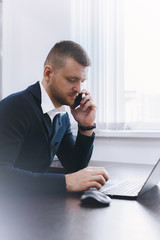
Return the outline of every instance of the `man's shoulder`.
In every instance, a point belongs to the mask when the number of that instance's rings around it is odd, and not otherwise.
[[[13,93],[1,100],[0,103],[15,102],[23,101],[27,98],[31,97],[33,95],[40,97],[39,94],[40,96],[40,91],[39,84],[38,82],[36,83],[32,85],[31,85],[25,89],[24,90]]]
[[[32,89],[34,89],[37,83],[35,84],[30,86],[24,90],[14,93],[8,96],[0,101],[0,110],[10,110],[8,111],[15,109],[20,110],[20,109],[24,111],[28,109],[29,106],[33,106],[34,96],[34,94],[32,94]]]

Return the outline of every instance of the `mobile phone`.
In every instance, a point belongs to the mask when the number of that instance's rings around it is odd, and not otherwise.
[[[74,109],[79,106],[82,99],[82,94],[80,93],[75,99],[75,101],[73,107]]]

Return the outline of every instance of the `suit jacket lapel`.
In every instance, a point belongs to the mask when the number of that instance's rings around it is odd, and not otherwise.
[[[48,133],[49,138],[52,134],[52,125],[51,120],[48,114],[46,113],[47,114],[43,114],[43,120]]]
[[[48,114],[43,114],[43,112],[41,106],[41,92],[39,82],[36,82],[36,83],[28,87],[27,90],[30,91],[33,96],[38,107],[39,108],[42,115],[41,116],[43,120],[43,122],[45,129],[45,134],[48,140],[49,140],[49,136],[50,137],[52,132],[51,123],[50,116],[49,118]]]
[[[37,104],[41,111],[43,120],[48,137],[48,139],[49,137],[51,142],[54,138],[55,140],[55,135],[57,135],[58,131],[62,124],[61,118],[60,114],[57,114],[54,119],[53,123],[51,126],[51,121],[49,116],[45,114],[43,114],[41,106],[41,92],[39,82],[36,82],[36,83],[28,87],[27,90],[31,92],[34,97],[35,97]]]

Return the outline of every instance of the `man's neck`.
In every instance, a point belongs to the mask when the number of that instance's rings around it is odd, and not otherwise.
[[[63,106],[62,105],[58,103],[54,98],[53,100],[53,97],[47,83],[44,78],[41,82],[41,83],[43,86],[50,99],[55,107],[55,108],[59,108]]]

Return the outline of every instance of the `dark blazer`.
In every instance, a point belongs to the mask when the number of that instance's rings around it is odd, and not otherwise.
[[[87,166],[92,153],[93,143],[94,137],[88,137],[78,133],[76,140],[74,138],[71,131],[69,117],[67,113],[62,116],[58,115],[54,124],[53,131],[54,133],[51,138],[46,120],[41,108],[41,93],[39,83],[37,83],[29,87],[25,90],[11,95],[4,99],[0,103],[0,181],[5,189],[6,184],[14,189],[18,189],[22,191],[45,191],[49,192],[60,191],[65,191],[65,174],[56,174],[47,172],[52,160],[51,158],[56,154],[67,172],[74,172]]]

